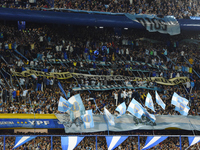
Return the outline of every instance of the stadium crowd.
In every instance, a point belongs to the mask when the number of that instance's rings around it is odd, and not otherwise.
[[[174,106],[171,105],[171,99],[174,92],[190,100],[190,108],[189,115],[199,115],[200,110],[199,101],[199,63],[198,46],[194,44],[185,43],[183,35],[172,37],[166,37],[156,33],[139,32],[132,30],[122,33],[122,35],[115,34],[113,30],[107,29],[98,29],[90,27],[80,27],[75,30],[71,27],[66,28],[64,27],[57,28],[45,25],[33,25],[27,26],[26,30],[17,30],[16,25],[10,24],[6,26],[1,24],[0,53],[1,57],[1,78],[0,82],[2,91],[1,94],[0,113],[38,113],[43,114],[54,113],[58,113],[57,107],[60,96],[63,95],[58,86],[58,82],[60,81],[67,95],[71,96],[80,92],[86,110],[93,109],[93,113],[99,113],[94,102],[94,98],[98,108],[102,111],[105,105],[112,114],[116,114],[115,109],[117,105],[124,101],[128,105],[133,97],[143,105],[148,91],[152,96],[155,102],[154,90],[158,90],[160,96],[167,106],[165,111],[155,103],[156,110],[155,114],[175,115],[180,113],[173,110]],[[33,79],[33,76],[23,77],[14,75],[13,72],[21,72],[29,69],[47,72],[61,72],[80,73],[96,75],[119,75],[135,77],[141,78],[135,81],[129,80],[97,80],[85,78],[72,78],[64,80],[60,80],[54,77],[39,76]],[[171,86],[162,85],[152,81],[145,81],[144,77],[162,77],[166,79],[170,79],[176,77],[187,77],[191,80],[185,83]],[[77,87],[116,85],[117,84],[124,86],[132,85],[136,90],[125,88],[118,90],[96,91],[75,91]],[[58,59],[65,60],[61,63],[57,62]],[[52,59],[56,59],[56,62],[51,62]],[[197,35],[192,37],[198,39]],[[160,37],[155,39],[156,35]],[[141,38],[145,35],[146,38]]]
[[[145,31],[138,31],[130,29],[119,34],[108,28],[100,29],[93,27],[56,26],[54,25],[28,24],[25,30],[19,30],[15,24],[9,23],[6,25],[0,22],[0,61],[1,65],[0,72],[0,113],[47,114],[61,113],[58,110],[58,103],[60,96],[65,97],[58,86],[58,82],[60,82],[64,90],[69,97],[74,95],[80,93],[84,105],[86,110],[92,109],[94,114],[99,114],[97,106],[102,113],[105,105],[113,115],[119,114],[115,110],[118,105],[125,101],[127,106],[133,97],[144,106],[147,93],[151,94],[154,102],[155,112],[147,108],[149,112],[161,115],[180,115],[171,104],[171,99],[174,92],[186,98],[190,101],[190,108],[189,115],[195,116],[200,115],[200,84],[199,79],[200,71],[199,38],[197,35],[183,34],[171,37],[157,33],[148,33]],[[106,12],[146,14],[173,15],[177,18],[189,18],[189,16],[199,16],[199,1],[195,0],[168,1],[164,0],[160,0],[152,1],[148,0],[102,1],[76,1],[54,0],[54,8],[60,8]],[[15,75],[14,72],[21,72],[27,70],[34,70],[46,72],[63,72],[78,73],[92,75],[118,75],[134,77],[141,77],[137,80],[97,80],[86,78],[79,78],[57,79],[56,77],[36,76],[30,76],[24,77]],[[27,9],[36,10],[45,10],[41,8],[50,8],[50,5],[45,0],[39,1],[25,1],[0,1],[0,7],[7,8]],[[50,137],[37,137],[36,139],[29,142],[16,149],[19,150],[39,150],[41,149],[50,150],[51,146]],[[145,77],[162,77],[166,79],[171,79],[177,77],[187,77],[191,80],[183,84],[179,84],[171,86],[157,83],[151,80],[146,82]],[[180,150],[179,137],[170,137],[152,149]],[[109,85],[120,85],[127,88],[112,90],[97,91],[89,90],[81,91],[76,89],[80,87],[96,86],[100,87]],[[138,141],[137,137],[130,137],[116,149],[123,150],[130,150],[137,149],[138,145]],[[76,149],[91,150],[95,150],[95,137],[85,137],[83,141],[78,145]],[[113,135],[123,134],[128,135],[152,135],[152,132],[147,132],[129,131],[131,132],[109,133]],[[155,102],[155,90],[157,90],[161,98],[166,105],[165,111]],[[106,141],[105,137],[98,137],[98,150],[102,150],[107,149]],[[60,137],[53,137],[53,150],[61,150],[61,141]],[[6,150],[13,149],[15,137],[6,137]],[[182,137],[182,149],[186,149],[189,145],[187,137]],[[140,148],[144,147],[146,137],[140,137]],[[196,144],[187,150],[191,150],[199,149],[199,144]],[[3,149],[3,138],[0,134],[0,149]],[[167,133],[153,131],[157,135],[163,135]],[[182,130],[181,133],[170,132],[170,134],[185,134]],[[128,89],[129,84],[137,89]],[[105,135],[105,132],[100,132],[99,135]],[[1,134],[5,134],[2,130]]]
[[[168,15],[172,15],[179,19],[184,18],[188,18],[191,16],[198,16],[200,15],[199,8],[199,1],[197,0],[181,0],[177,1],[173,0],[168,1],[166,0],[154,0],[156,1],[148,0],[102,0],[104,1],[94,0],[60,0],[49,1],[43,0],[28,0],[30,1],[24,0],[1,0],[0,2],[0,6],[4,8],[28,9],[35,10],[41,10],[45,11],[52,7],[55,8],[73,9],[77,10],[96,11],[106,12],[119,13],[144,14],[149,14]],[[59,9],[55,9],[56,12]]]

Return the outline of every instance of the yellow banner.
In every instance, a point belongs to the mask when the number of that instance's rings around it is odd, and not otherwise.
[[[134,81],[138,81],[142,80],[143,81],[156,82],[157,84],[168,85],[176,85],[180,84],[185,83],[188,81],[190,82],[190,79],[186,77],[178,77],[170,79],[166,79],[162,77],[152,77],[142,78],[144,79],[137,77],[139,78],[135,77]]]
[[[27,70],[29,71],[24,71],[20,73],[21,72],[13,72],[14,75],[19,76],[25,77],[33,75],[40,76],[53,77],[57,77],[59,79],[67,79],[72,77],[72,74],[69,72],[56,73],[58,72],[54,73],[56,72],[47,72],[49,73],[45,72],[32,70]]]
[[[40,76],[52,77],[56,77],[59,79],[65,79],[72,78],[73,76],[78,79],[79,78],[86,78],[89,80],[111,80],[117,81],[126,80],[139,81],[143,81],[156,82],[157,84],[168,85],[175,85],[185,83],[188,81],[190,82],[190,79],[186,77],[178,77],[170,79],[166,79],[162,77],[149,77],[145,78],[135,77],[126,76],[116,75],[112,76],[106,75],[92,75],[76,73],[65,72],[59,73],[50,72],[46,73],[46,72],[31,70],[27,70],[29,71],[24,71],[20,73],[21,72],[13,72],[14,75],[19,76],[25,77],[33,75]]]
[[[57,117],[53,114],[34,114],[36,115],[32,114],[13,114],[9,113],[7,114],[2,114],[0,115],[0,119],[57,119]]]

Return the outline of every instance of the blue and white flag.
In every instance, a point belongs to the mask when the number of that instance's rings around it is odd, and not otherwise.
[[[61,136],[61,145],[63,150],[72,150],[82,141],[84,137],[82,136],[66,136],[68,137]]]
[[[178,94],[174,92],[173,96],[172,97],[171,104],[175,106],[177,106],[179,102],[178,101],[179,95]]]
[[[156,15],[150,14],[132,14],[126,13],[125,16],[134,21],[140,23],[150,32],[158,32],[166,34],[175,35],[179,34],[181,33],[180,26],[179,22],[178,22],[174,16],[164,16],[161,20],[161,18]],[[160,21],[162,20],[162,24]]]
[[[128,111],[133,115],[138,118],[141,118],[144,113],[143,108],[140,103],[139,103],[133,98],[131,102],[128,107],[127,111]]]
[[[60,82],[58,82],[58,85],[61,91],[64,95],[67,100],[68,98]]]
[[[109,125],[114,126],[115,126],[114,118],[110,112],[104,107],[104,115],[105,115],[107,120],[109,124]]]
[[[128,138],[128,136],[106,136],[106,138],[108,150],[112,150],[116,148]]]
[[[159,105],[165,110],[166,105],[165,104],[160,97],[157,92],[158,91],[155,91],[156,97],[156,101],[158,105]]]
[[[84,124],[84,128],[93,128],[94,127],[94,123],[93,119],[92,110],[86,110],[85,113],[85,115],[82,115],[81,118],[83,120]]]
[[[176,104],[178,105],[175,107],[176,112],[177,111],[180,112],[181,115],[187,116],[190,109],[188,106],[181,102]]]
[[[153,122],[157,121],[156,120],[155,115],[151,114],[144,108],[143,107],[144,113],[144,115],[148,118]]]
[[[58,107],[58,111],[63,112],[67,112],[72,106],[73,105],[61,96],[60,97]]]
[[[152,101],[152,96],[148,93],[146,98],[145,105],[146,106],[151,109],[151,110],[155,112],[154,108],[153,99]]]
[[[70,117],[71,121],[72,121],[77,118],[80,117],[80,116],[85,114],[85,108],[83,104],[82,100],[80,96],[80,94],[77,94],[69,98],[68,102],[69,102],[73,105],[70,110]]]
[[[20,146],[33,139],[37,137],[38,136],[17,136],[15,140],[15,144],[13,148],[14,149]]]
[[[148,136],[146,141],[145,145],[142,150],[150,149],[151,148],[155,146],[163,141],[169,137],[167,136]]]
[[[180,96],[175,92],[174,93],[172,97],[171,104],[174,104],[172,105],[176,106],[179,104],[177,103],[181,103],[180,102],[185,104],[186,106],[189,102],[187,99]]]
[[[199,142],[200,142],[200,136],[196,136],[194,137],[188,137],[189,143],[189,147]]]
[[[126,106],[125,102],[124,102],[120,104],[115,110],[119,112],[120,113],[118,117],[116,118],[122,117],[120,116],[126,113]]]

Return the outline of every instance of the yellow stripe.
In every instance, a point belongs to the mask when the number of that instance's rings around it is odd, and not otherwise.
[[[31,128],[19,127],[15,127],[13,128],[0,128],[0,130],[5,130],[18,129],[48,129],[59,130],[63,130],[63,128]]]
[[[35,117],[34,114],[1,114],[0,117],[0,119],[11,119],[9,118],[14,119],[57,119],[57,117],[53,114],[35,114]]]

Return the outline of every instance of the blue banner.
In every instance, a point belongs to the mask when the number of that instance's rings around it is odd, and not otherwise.
[[[64,128],[64,126],[56,119],[0,119],[0,128],[20,128],[18,127],[23,128]]]

